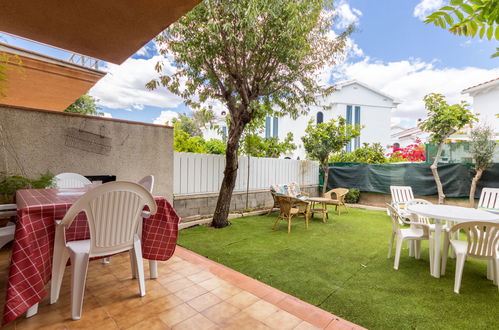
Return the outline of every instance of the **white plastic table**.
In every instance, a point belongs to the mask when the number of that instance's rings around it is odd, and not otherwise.
[[[407,207],[407,211],[422,216],[434,219],[435,220],[434,249],[434,257],[432,271],[431,275],[437,278],[440,278],[441,262],[441,244],[442,224],[442,220],[457,222],[476,221],[499,222],[499,214],[496,214],[476,209],[463,207],[446,205],[426,205],[419,204],[415,205],[410,205]]]

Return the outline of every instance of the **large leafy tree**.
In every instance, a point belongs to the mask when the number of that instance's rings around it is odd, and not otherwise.
[[[482,175],[485,170],[492,165],[492,162],[496,145],[494,129],[486,125],[481,125],[471,130],[470,138],[470,151],[474,163],[475,175],[472,180],[469,199],[470,207],[474,208],[476,186]]]
[[[499,1],[495,0],[451,0],[449,4],[441,8],[427,17],[424,23],[431,23],[444,29],[448,29],[452,34],[474,37],[477,35],[481,38],[494,39],[499,40]],[[499,57],[499,48],[496,48],[496,52],[491,57]]]
[[[85,94],[81,96],[67,108],[64,112],[77,113],[81,114],[94,115],[100,116],[102,113],[100,108],[97,104],[97,99],[93,97],[88,94]]]
[[[430,142],[438,146],[437,152],[433,163],[430,167],[436,183],[438,194],[438,200],[439,204],[443,203],[445,199],[445,195],[443,191],[443,187],[438,172],[438,164],[444,143],[450,136],[466,126],[474,123],[477,119],[469,109],[469,105],[463,101],[459,104],[449,105],[442,94],[432,93],[424,96],[425,107],[427,110],[427,118],[418,125],[421,130],[430,133]]]
[[[254,120],[268,114],[272,116],[290,115],[295,118],[300,114],[307,112],[307,106],[313,104],[318,96],[326,94],[330,89],[320,85],[319,71],[326,66],[334,65],[344,53],[347,35],[351,32],[352,27],[335,37],[332,31],[332,0],[234,0],[230,1],[216,0],[205,0],[156,38],[162,56],[173,58],[177,71],[171,75],[163,75],[163,63],[158,63],[156,67],[160,77],[146,84],[151,89],[164,86],[174,93],[183,97],[188,105],[196,107],[209,99],[219,101],[227,107],[230,123],[227,142],[225,171],[213,219],[213,227],[227,227],[230,203],[237,176],[239,143],[246,126]]]
[[[329,166],[329,159],[331,155],[341,152],[352,139],[360,135],[360,127],[355,127],[351,125],[347,125],[346,120],[340,116],[336,119],[331,119],[330,121],[317,124],[314,125],[313,120],[310,121],[306,130],[305,131],[306,135],[302,137],[303,144],[309,158],[319,161],[324,172],[323,194],[327,189]]]

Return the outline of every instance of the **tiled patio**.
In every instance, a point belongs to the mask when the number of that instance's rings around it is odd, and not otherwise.
[[[49,305],[47,296],[41,303],[38,315],[29,319],[21,318],[2,328],[7,329],[147,329],[313,329],[321,328],[330,329],[344,329],[361,328],[349,322],[217,263],[178,246],[174,256],[168,261],[158,263],[159,279],[149,280],[148,263],[145,262],[147,295],[142,298],[138,296],[138,283],[130,278],[130,268],[128,254],[123,254],[113,257],[110,264],[103,264],[98,261],[91,262],[88,275],[82,319],[73,322],[70,318],[70,289],[69,284],[70,272],[68,267],[59,301],[53,305]],[[3,249],[0,253],[0,274],[2,293],[0,297],[4,301],[6,281],[8,273],[9,250]]]

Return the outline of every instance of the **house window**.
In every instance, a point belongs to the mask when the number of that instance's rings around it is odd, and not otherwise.
[[[224,126],[222,128],[222,134],[223,138],[227,137],[227,128],[228,127]]]
[[[265,128],[265,138],[270,138],[271,136],[271,119],[270,117],[266,117]]]
[[[361,111],[360,106],[355,106],[355,119],[354,124],[355,122],[355,127],[360,130],[360,125],[361,121],[360,116]],[[354,139],[355,143],[354,141],[355,147],[355,149],[360,148],[360,135]]]
[[[278,138],[278,119],[279,118],[275,117],[273,119],[273,136],[274,138]]]
[[[323,123],[323,114],[322,112],[318,112],[316,118],[316,120],[317,124],[322,123]]]
[[[347,105],[346,110],[346,124],[348,125],[352,125],[352,107],[351,105]],[[351,142],[348,142],[346,146],[346,152],[349,153],[352,151],[352,147]]]

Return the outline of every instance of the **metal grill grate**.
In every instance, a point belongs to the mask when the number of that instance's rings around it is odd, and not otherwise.
[[[81,130],[76,128],[68,128],[66,132],[65,145],[69,147],[94,153],[104,155],[108,155],[111,150],[111,143],[112,139],[108,137],[90,132]]]

